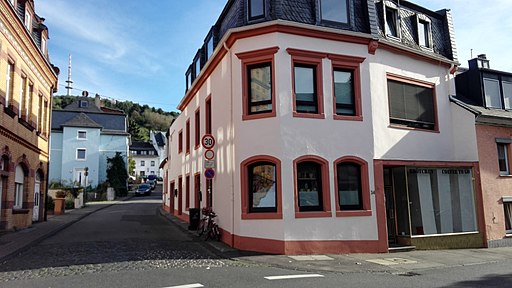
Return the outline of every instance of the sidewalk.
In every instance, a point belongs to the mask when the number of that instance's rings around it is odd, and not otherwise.
[[[213,241],[206,241],[213,252],[222,257],[261,265],[278,267],[302,271],[327,271],[341,273],[360,273],[364,272],[387,273],[408,276],[416,275],[421,270],[435,269],[491,263],[496,263],[512,259],[512,247],[471,249],[431,250],[416,250],[405,252],[401,252],[374,254],[339,254],[317,255],[272,255],[236,250],[221,242]],[[188,224],[177,218],[160,208],[160,214],[176,225],[195,236],[197,232],[188,230]]]
[[[93,213],[97,211],[133,197],[130,195],[128,196],[117,199],[119,200],[99,202],[87,202],[87,206],[79,209],[66,210],[65,214],[57,216],[51,215],[47,215],[47,221],[45,222],[34,223],[31,227],[21,230],[13,232],[8,232],[4,234],[0,235],[0,263],[20,252],[24,249],[49,237]]]

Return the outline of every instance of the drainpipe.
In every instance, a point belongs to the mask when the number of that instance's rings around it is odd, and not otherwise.
[[[45,176],[46,180],[46,189],[44,195],[44,211],[43,222],[47,222],[47,206],[49,187],[49,178],[50,164],[49,166],[51,155],[51,144],[50,139],[51,133],[52,113],[54,88],[53,84],[50,88],[49,106],[48,117],[47,128],[48,126],[48,158]],[[44,100],[42,104],[43,106],[43,110],[44,108]],[[44,122],[43,118],[42,120],[41,118],[41,122]]]
[[[228,52],[229,66],[230,72],[229,79],[230,83],[229,87],[230,91],[230,123],[231,135],[232,141],[234,142],[234,123],[233,119],[234,115],[233,116],[234,111],[233,106],[233,81],[232,52],[229,47],[228,48],[225,41],[223,44],[224,49]],[[231,198],[232,206],[232,223],[231,244],[234,248],[234,237],[235,231],[234,227],[235,219],[234,221],[235,215],[235,197],[234,180],[235,175],[234,171],[231,175],[231,182],[232,200]],[[235,169],[235,152],[234,143],[231,144],[232,162],[233,172]]]

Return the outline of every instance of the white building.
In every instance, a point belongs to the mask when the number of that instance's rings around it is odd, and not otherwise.
[[[158,175],[159,167],[159,157],[157,152],[151,143],[139,141],[133,141],[129,148],[131,157],[135,162],[135,177],[143,177],[151,175]]]
[[[478,211],[481,204],[475,195],[480,186],[475,184],[477,161],[476,146],[469,116],[450,106],[449,95],[454,93],[453,75],[457,62],[450,10],[434,12],[407,2],[381,1],[279,1],[270,9],[267,1],[229,1],[186,74],[187,92],[178,107],[182,112],[170,127],[168,144],[168,190],[177,197],[165,197],[165,207],[178,217],[188,221],[188,209],[211,206],[218,215],[217,220],[222,232],[222,241],[238,249],[287,254],[315,253],[385,252],[394,245],[411,245],[423,249],[432,248],[481,247],[483,243]],[[204,177],[205,150],[199,143],[205,133],[215,136],[215,176],[210,182]]]
[[[165,135],[164,132],[151,130],[150,133],[150,142],[153,146],[155,150],[156,150],[159,157],[158,162],[159,167],[164,161],[167,157],[167,140]],[[161,177],[163,177],[164,173],[163,174],[163,169],[159,168],[157,175]]]

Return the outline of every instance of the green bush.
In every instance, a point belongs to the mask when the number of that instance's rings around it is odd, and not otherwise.
[[[53,211],[55,206],[54,199],[50,196],[47,197],[46,206],[46,210],[49,211]]]
[[[74,200],[67,198],[66,197],[65,204],[65,209],[72,209],[76,208],[74,206]]]

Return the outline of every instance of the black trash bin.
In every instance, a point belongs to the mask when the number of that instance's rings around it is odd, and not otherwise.
[[[198,208],[190,208],[189,211],[189,224],[188,229],[191,230],[197,230],[199,225],[200,219],[200,209]]]

